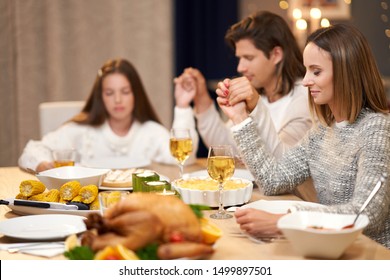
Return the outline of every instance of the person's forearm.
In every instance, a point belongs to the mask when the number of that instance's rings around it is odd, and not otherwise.
[[[194,99],[194,108],[196,113],[199,114],[200,114],[206,111],[209,107],[213,105],[213,101],[210,97],[207,92],[197,95]]]
[[[234,150],[235,154],[239,154],[237,149],[229,127],[233,124],[231,122],[225,123],[221,118],[213,103],[203,114],[196,114],[197,122],[197,127],[200,135],[205,145],[208,147],[213,144],[223,144],[232,145]]]

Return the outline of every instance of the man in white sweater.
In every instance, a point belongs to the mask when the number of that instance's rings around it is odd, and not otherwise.
[[[267,12],[258,12],[233,25],[227,32],[225,38],[229,45],[233,48],[238,59],[237,71],[243,76],[232,81],[232,86],[240,86],[244,83],[251,87],[251,91],[246,91],[241,95],[236,95],[237,102],[243,100],[247,103],[252,117],[262,129],[260,132],[268,145],[271,152],[278,157],[284,153],[284,151],[298,143],[310,128],[312,124],[308,104],[307,90],[302,86],[301,81],[305,71],[302,61],[302,55],[292,33],[287,24],[280,16]],[[225,122],[221,117],[208,92],[205,79],[199,70],[192,68],[186,68],[182,75],[175,79],[176,87],[175,94],[177,99],[184,94],[184,88],[188,80],[192,79],[196,81],[196,94],[193,100],[187,99],[187,103],[182,102],[182,108],[189,107],[191,102],[194,101],[194,113],[197,120],[197,128],[206,146],[217,144],[232,144],[237,154],[238,152],[230,130],[231,122]]]

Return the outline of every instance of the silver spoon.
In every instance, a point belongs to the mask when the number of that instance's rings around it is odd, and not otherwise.
[[[347,225],[343,227],[341,228],[343,229],[347,229],[352,228],[354,227],[357,220],[360,215],[364,210],[368,204],[386,180],[386,176],[382,175],[380,179],[377,183],[364,203],[360,209],[354,220],[352,224]]]

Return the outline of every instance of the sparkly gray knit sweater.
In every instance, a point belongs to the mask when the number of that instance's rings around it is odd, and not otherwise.
[[[265,195],[274,195],[291,192],[309,177],[313,179],[319,202],[327,208],[297,207],[297,210],[310,210],[349,214],[357,213],[382,174],[390,174],[390,119],[387,115],[376,113],[364,108],[354,123],[346,124],[342,127],[337,126],[329,127],[320,126],[312,129],[298,145],[287,152],[278,161],[267,151],[263,140],[258,135],[255,123],[251,120],[241,127],[233,130],[234,137],[247,166],[254,176],[257,184],[261,187]],[[364,234],[390,249],[390,185],[388,179],[367,207],[364,213],[368,215],[370,222],[366,228]]]

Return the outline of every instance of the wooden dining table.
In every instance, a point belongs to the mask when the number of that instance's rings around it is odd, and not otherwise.
[[[258,243],[250,239],[242,233],[234,218],[219,220],[212,220],[216,225],[222,229],[223,233],[222,237],[216,242],[214,253],[206,257],[206,259],[217,260],[301,260],[305,258],[295,252],[290,242],[284,238],[278,238],[268,242]],[[360,235],[346,251],[341,257],[341,259],[356,260],[390,260],[390,250],[381,245],[364,235]],[[22,180],[36,179],[35,176],[22,170],[18,167],[0,167],[0,199],[5,199],[14,197],[19,191],[19,185]],[[178,177],[179,171],[177,166],[167,165],[153,163],[145,168],[154,170],[172,180]],[[0,260],[44,260],[49,258],[19,253],[11,253],[6,250],[0,251]],[[301,200],[297,195],[290,194],[275,196],[265,196],[255,187],[250,201],[255,201],[260,199],[271,200]],[[0,205],[0,221],[19,217],[7,205]],[[185,173],[189,173],[205,169],[206,163],[206,159],[199,159],[193,164],[185,166]],[[16,242],[14,239],[0,235],[0,244],[7,244]],[[66,258],[61,254],[48,259],[62,260]],[[208,210],[203,213],[207,218],[214,210]]]

